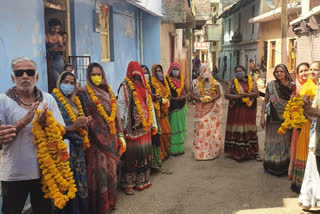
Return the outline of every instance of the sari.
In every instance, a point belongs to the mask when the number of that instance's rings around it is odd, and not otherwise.
[[[311,124],[309,120],[308,120],[305,125],[301,128],[300,132],[296,146],[295,152],[295,158],[293,168],[292,179],[291,190],[299,194],[305,171],[306,163],[308,155],[309,134],[311,126]],[[301,96],[305,95],[303,93],[307,90],[313,90],[314,95],[315,94],[317,93],[317,87],[311,79],[307,79],[309,80],[303,85],[301,89],[300,94]]]
[[[224,151],[227,155],[232,157],[237,160],[247,159],[252,156],[256,156],[259,151],[256,122],[257,104],[257,100],[253,98],[251,107],[249,107],[239,99],[234,100],[229,101],[227,121],[225,139],[225,144]],[[248,81],[244,80],[239,80],[239,84],[240,90],[247,92],[249,90]],[[237,94],[234,82],[232,80],[231,91],[232,94]]]
[[[171,129],[170,150],[170,154],[175,155],[183,154],[184,152],[184,145],[187,127],[186,112],[187,114],[188,108],[186,104],[186,100],[182,100],[178,101],[174,100],[171,100],[171,103],[169,109],[169,120]],[[181,76],[181,68],[179,64],[177,63],[172,63],[168,71],[168,76],[172,76],[171,72],[173,67],[176,66],[178,67],[180,72],[179,75],[179,79]],[[180,88],[181,84],[180,80],[177,80],[173,78],[171,78],[173,84],[176,88]],[[169,85],[172,97],[177,97],[177,92],[172,88],[170,84]],[[181,95],[181,96],[185,96],[185,90],[182,90]],[[167,80],[169,84],[169,80],[167,79]]]
[[[281,125],[283,121],[283,114],[287,103],[290,99],[292,92],[293,85],[290,81],[287,85],[283,85],[279,80],[273,80],[267,84],[267,90],[266,90],[269,95],[270,99],[269,103],[270,107],[270,111],[267,115],[266,127],[265,136],[265,144],[263,165],[265,170],[272,174],[277,175],[281,175],[287,172],[290,160],[290,143],[292,136],[292,130],[287,130],[285,134],[281,135],[277,132]]]
[[[125,130],[125,136],[127,144],[127,148],[122,157],[122,178],[121,185],[125,188],[136,188],[139,190],[145,189],[151,186],[150,176],[151,170],[152,145],[151,128],[157,126],[153,106],[152,104],[153,118],[153,122],[146,132],[144,131],[141,119],[134,101],[133,95],[127,80],[121,83],[119,90],[118,103],[123,130]],[[146,87],[145,79],[140,65],[136,60],[129,63],[126,77],[132,81],[139,100],[143,115],[147,121],[149,120],[148,107],[147,108],[148,101],[147,97],[148,93]],[[140,76],[141,84],[133,81],[134,74]]]
[[[88,191],[86,170],[86,166],[84,154],[83,137],[77,132],[67,132],[63,137],[69,141],[69,149],[70,157],[69,161],[71,170],[73,174],[75,181],[77,187],[76,198],[73,199],[67,202],[67,204],[62,210],[58,210],[54,213],[69,214],[89,214],[88,205]],[[79,111],[75,103],[76,90],[69,96],[65,96],[61,90],[60,86],[62,77],[67,73],[63,72],[59,77],[57,83],[57,87],[63,96],[67,103],[71,108],[74,114],[78,117]],[[56,95],[52,94],[56,101],[66,126],[74,125],[72,121],[64,106]],[[72,74],[71,74],[74,78],[76,81],[76,77]]]
[[[205,103],[200,102],[196,102],[196,109],[194,115],[194,131],[193,148],[193,152],[195,159],[200,160],[210,160],[215,158],[221,153],[222,149],[222,125],[221,123],[223,114],[222,107],[222,99],[221,97],[213,102]],[[200,74],[203,81],[207,76],[210,81],[202,83],[203,87],[204,95],[212,96],[211,89],[211,77],[210,70],[208,65],[202,65],[200,69]],[[201,97],[200,89],[199,84],[199,79],[195,79],[193,82],[193,92],[196,97]],[[218,85],[222,92],[222,85],[215,80],[215,85]]]
[[[168,158],[169,153],[170,151],[170,147],[171,129],[168,114],[169,110],[169,106],[163,105],[160,102],[160,118],[158,118],[160,125],[161,132],[160,137],[160,156],[162,161],[163,161]],[[158,80],[155,73],[157,67],[160,66],[162,70],[162,66],[155,63],[152,67],[152,75],[154,80],[158,85],[160,87],[160,91],[161,97],[163,97],[167,94],[167,90],[164,84],[165,84],[164,81],[168,82],[165,78],[163,81]],[[169,93],[170,96],[170,90],[168,93]]]
[[[92,121],[89,125],[88,130],[90,144],[90,148],[85,151],[85,155],[87,167],[88,191],[89,209],[89,213],[102,214],[111,213],[116,204],[117,184],[117,166],[120,158],[118,136],[110,134],[110,130],[108,124],[100,114],[95,104],[91,98],[86,87],[84,87],[79,89],[77,94],[82,104],[85,115],[92,117]],[[92,65],[89,65],[87,73],[87,83],[95,93],[107,114],[110,115],[111,109],[111,104],[110,95],[107,86],[107,80],[103,68],[99,65],[100,68],[102,72],[102,76],[103,80],[100,86],[94,85],[91,79],[91,69]],[[115,121],[117,133],[121,133],[122,131],[120,119],[118,112],[117,111]]]

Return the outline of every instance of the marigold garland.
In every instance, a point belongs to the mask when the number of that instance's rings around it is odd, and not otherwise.
[[[163,97],[162,94],[161,93],[161,89],[159,85],[154,76],[151,77],[151,82],[156,91],[155,92],[156,95],[158,95],[162,96],[162,97],[162,98],[167,99],[169,97],[170,93],[170,89],[167,81],[166,78],[163,79],[166,90],[166,93]],[[160,110],[160,101],[155,101],[157,102],[152,102],[154,103],[154,107],[156,111],[156,114],[157,118],[160,118],[161,113]],[[161,100],[162,102],[162,99]]]
[[[201,96],[202,97],[206,96],[204,94],[203,84],[201,79],[202,79],[199,75],[198,79],[199,83],[199,87]],[[215,93],[215,81],[213,77],[211,75],[211,95],[214,95]]]
[[[75,114],[73,112],[70,106],[64,98],[63,94],[58,90],[60,89],[55,88],[53,91],[53,92],[64,106],[73,124],[77,119],[77,118]],[[90,144],[87,131],[81,128],[78,130],[77,130],[79,133],[83,138],[84,149],[85,148],[89,148],[90,146]],[[79,113],[78,118],[80,118],[84,117],[84,113],[80,100],[78,96],[75,97],[75,101],[78,111],[79,109]]]
[[[307,120],[304,115],[304,111],[303,107],[304,103],[302,99],[302,97],[294,97],[290,100],[289,100],[285,108],[283,115],[284,122],[283,122],[278,130],[278,134],[285,134],[286,130],[293,128],[302,128],[305,124],[307,121]]]
[[[318,86],[317,88],[317,86],[309,77],[307,81],[307,82],[304,83],[299,93],[302,97],[305,95],[309,95],[309,96],[312,100],[316,95]]]
[[[247,92],[247,93],[251,93],[253,88],[253,83],[251,75],[248,75],[248,88],[249,88]],[[239,82],[237,78],[234,78],[234,80],[235,88],[238,94],[242,93],[241,92],[239,85]],[[243,102],[249,107],[253,106],[252,105],[252,102],[250,102],[250,98],[248,97],[244,97],[242,98],[242,102]]]
[[[34,143],[38,150],[37,152],[37,156],[41,172],[41,179],[42,189],[45,198],[51,198],[53,201],[55,206],[61,209],[64,207],[69,200],[75,198],[77,190],[74,178],[69,165],[69,154],[67,151],[67,146],[63,140],[62,137],[65,132],[64,128],[56,121],[49,110],[46,111],[46,119],[45,130],[38,122],[38,121],[41,110],[37,110],[36,117],[32,124],[33,124],[32,132],[34,139]]]
[[[126,77],[125,80],[128,84],[132,93],[135,105],[136,105],[138,113],[142,123],[143,127],[143,131],[146,132],[151,128],[153,121],[153,115],[152,100],[151,93],[148,93],[148,98],[147,96],[148,102],[147,106],[148,110],[148,122],[147,122],[142,109],[138,96],[133,83],[130,79]],[[151,86],[148,83],[149,87]],[[147,90],[148,92],[148,89]]]
[[[184,80],[185,82],[184,77],[181,73],[180,78],[181,85],[180,88],[178,88],[173,84],[170,76],[167,76],[168,81],[171,88],[177,92],[177,96],[181,96],[181,94],[184,89],[184,83],[185,85]]]
[[[116,99],[112,90],[109,84],[107,84],[108,90],[110,97],[112,105],[111,110],[111,112],[109,116],[107,114],[98,98],[95,94],[93,90],[88,84],[89,83],[86,83],[86,87],[88,91],[89,95],[91,99],[95,105],[98,111],[108,125],[110,132],[111,135],[116,135],[115,118],[116,117],[117,105]]]

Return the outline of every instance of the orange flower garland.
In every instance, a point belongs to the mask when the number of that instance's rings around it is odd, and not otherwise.
[[[44,194],[44,198],[51,198],[53,201],[55,206],[62,209],[70,199],[74,199],[76,195],[77,190],[74,178],[69,165],[69,154],[67,151],[67,146],[62,138],[65,132],[64,128],[57,122],[49,110],[46,111],[46,117],[45,130],[38,122],[38,121],[41,110],[37,110],[35,119],[32,123],[33,125],[32,132],[34,139],[34,143],[38,150],[37,152],[37,156],[41,172],[41,178],[42,190]]]
[[[159,85],[154,76],[151,77],[151,82],[156,91],[156,94],[162,96],[161,91],[161,89]],[[160,113],[161,115],[160,108],[160,101],[156,101],[158,102],[154,102],[154,107],[156,111],[156,114],[157,118],[160,118]],[[166,93],[164,97],[163,98],[167,99],[170,93],[170,89],[167,81],[165,77],[164,80],[164,84],[166,88]]]
[[[53,93],[56,95],[59,100],[64,106],[73,124],[76,120],[77,120],[77,118],[75,114],[73,112],[70,106],[64,98],[64,97],[60,91],[58,90],[60,89],[55,88],[54,90],[53,88]],[[79,129],[78,131],[79,133],[83,138],[84,149],[85,148],[89,148],[90,146],[90,144],[87,131],[83,129]],[[79,115],[78,116],[79,118],[84,117],[84,114],[82,106],[79,98],[76,96],[75,98],[75,102],[79,111]]]
[[[253,88],[253,83],[251,75],[248,75],[248,88],[249,88],[247,93],[251,93]],[[239,85],[239,82],[237,78],[234,78],[234,80],[235,88],[238,94],[240,94],[241,93]],[[252,102],[250,102],[250,98],[248,97],[243,97],[242,100],[242,102],[246,103],[247,106],[250,107],[252,106]]]
[[[110,130],[110,134],[112,135],[116,135],[115,120],[117,108],[117,104],[116,99],[110,85],[107,84],[108,89],[111,100],[112,105],[111,110],[111,112],[109,116],[107,114],[98,98],[95,94],[93,90],[87,83],[86,86],[88,92],[91,99],[95,105],[98,111],[108,125]]]
[[[171,88],[175,90],[177,92],[177,96],[181,96],[182,90],[184,90],[184,77],[181,73],[180,78],[181,85],[180,88],[178,88],[173,84],[170,76],[167,76],[167,78]]]
[[[147,122],[145,117],[144,116],[140,102],[136,91],[134,86],[132,82],[129,78],[126,77],[125,80],[128,84],[132,93],[135,105],[136,105],[138,113],[142,123],[143,127],[143,131],[146,132],[151,128],[153,121],[153,113],[152,102],[152,98],[150,93],[148,93],[148,98],[147,96],[148,102],[147,106],[148,110],[148,117],[149,115],[148,122]]]
[[[200,76],[198,77],[199,85],[199,86],[201,97],[202,97],[206,96],[204,94],[202,81]],[[211,93],[212,95],[215,94],[215,81],[213,77],[211,75]]]

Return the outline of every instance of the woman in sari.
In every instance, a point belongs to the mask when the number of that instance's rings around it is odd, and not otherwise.
[[[300,206],[305,210],[308,210],[312,208],[320,209],[320,178],[319,174],[320,172],[318,166],[317,160],[319,157],[320,127],[320,110],[319,112],[320,106],[320,89],[318,86],[318,90],[316,96],[313,101],[312,106],[311,105],[311,101],[308,96],[304,97],[304,112],[311,117],[317,117],[312,122],[310,133],[309,149],[306,164],[303,181],[301,187],[301,189],[298,201]]]
[[[117,110],[117,105],[115,97],[107,80],[103,69],[101,65],[97,63],[92,63],[88,66],[87,73],[87,82],[85,87],[79,89],[77,93],[82,104],[85,115],[92,117],[92,122],[90,123],[88,131],[89,135],[90,146],[86,151],[85,155],[87,167],[88,189],[89,209],[89,213],[102,214],[111,213],[116,207],[117,179],[117,165],[121,155],[120,151],[124,145],[124,140],[122,136],[122,131],[120,117]]]
[[[274,80],[268,83],[267,86],[264,103],[261,110],[261,119],[260,124],[263,129],[266,124],[265,139],[265,148],[263,165],[265,170],[272,174],[277,175],[281,175],[287,172],[290,159],[289,147],[292,135],[292,130],[287,130],[285,134],[281,135],[277,133],[283,121],[283,114],[286,106],[292,95],[294,95],[296,89],[294,84],[288,71],[286,65],[280,64],[275,67],[273,74],[276,80]],[[265,124],[265,110],[267,113],[267,121]]]
[[[223,112],[222,109],[221,89],[222,89],[221,85],[213,78],[211,74],[209,65],[201,65],[200,70],[200,74],[198,78],[193,81],[193,88],[192,99],[196,101],[196,107],[194,117],[194,133],[193,148],[193,152],[195,159],[200,160],[211,160],[217,157],[220,153],[222,149],[222,128],[221,124]]]
[[[169,99],[171,95],[169,85],[167,81],[168,80],[164,78],[163,70],[162,66],[158,64],[154,64],[152,67],[152,84],[155,89],[155,92],[160,98],[155,105],[155,106],[159,105],[156,109],[156,114],[157,118],[159,118],[161,133],[160,138],[160,156],[162,161],[163,161],[168,158],[168,157],[170,150],[170,146],[171,130],[170,123],[168,117],[169,108],[170,104]]]
[[[247,159],[252,156],[255,156],[257,161],[262,161],[258,155],[259,151],[256,122],[257,102],[257,98],[259,94],[256,83],[252,79],[250,75],[246,76],[245,68],[242,66],[236,66],[234,70],[235,70],[235,77],[233,81],[229,83],[227,91],[226,89],[225,98],[229,100],[229,103],[227,120],[224,151],[227,155],[232,157],[237,160]]]
[[[159,118],[157,116],[157,125],[159,129],[155,135],[152,135],[152,151],[151,164],[151,168],[156,169],[158,169],[162,167],[161,150],[160,137],[161,131]],[[150,72],[147,66],[143,65],[141,67],[143,71],[146,82],[147,84],[148,82],[151,88],[154,105],[162,98],[160,96],[156,94],[156,90],[151,82],[151,77]]]
[[[125,136],[127,143],[127,149],[123,156],[123,162],[122,185],[126,194],[131,195],[135,194],[134,187],[138,190],[143,190],[151,186],[150,174],[151,170],[152,144],[151,134],[157,134],[157,127],[152,100],[151,89],[148,88],[140,65],[136,60],[129,63],[125,80],[121,84],[119,90],[118,102],[122,126],[125,131]]]
[[[66,133],[63,138],[69,140],[70,152],[69,150],[70,157],[69,161],[70,165],[77,187],[76,198],[71,200],[67,204],[63,209],[56,212],[56,213],[77,214],[85,214],[89,213],[88,206],[88,191],[87,182],[86,167],[84,155],[84,151],[85,147],[84,142],[84,137],[80,135],[81,128],[86,129],[91,119],[90,117],[86,118],[83,114],[83,109],[79,106],[78,99],[76,96],[76,78],[73,73],[67,72],[63,72],[59,77],[57,83],[57,87],[53,91],[52,95],[55,99],[57,103],[60,110],[62,116],[66,125]]]
[[[292,191],[293,191],[299,194],[300,192],[301,187],[305,171],[306,162],[308,154],[309,134],[311,126],[311,122],[308,120],[305,125],[301,128],[296,146],[295,162],[294,163],[292,177],[292,182],[291,187]],[[300,96],[304,96],[306,93],[310,93],[311,92],[311,90],[314,95],[317,93],[317,83],[319,75],[319,64],[318,62],[314,62],[310,64],[309,73],[309,78],[306,83],[302,86],[300,93],[299,92]]]
[[[169,69],[166,77],[168,82],[171,94],[170,104],[169,111],[169,120],[171,129],[171,133],[170,154],[175,155],[184,154],[184,143],[186,134],[187,126],[186,114],[188,110],[186,103],[187,95],[187,91],[185,85],[185,81],[179,63],[172,63]]]
[[[304,83],[306,83],[306,82],[308,78],[308,74],[310,65],[307,63],[302,63],[297,66],[296,77],[296,94],[300,94],[299,93]],[[295,162],[296,148],[299,136],[299,130],[295,128],[293,130],[290,148],[290,161],[288,171],[288,177],[290,181],[292,179],[294,164]]]

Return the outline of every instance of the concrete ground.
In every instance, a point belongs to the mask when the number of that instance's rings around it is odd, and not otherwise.
[[[291,183],[286,176],[282,177],[273,176],[264,172],[262,162],[258,162],[254,159],[240,162],[234,160],[226,157],[223,153],[216,159],[212,161],[196,161],[193,157],[192,153],[193,127],[193,118],[194,106],[191,105],[187,116],[188,128],[184,155],[175,157],[164,162],[162,170],[152,174],[152,181],[153,185],[148,189],[141,192],[137,191],[134,196],[127,196],[121,191],[118,196],[118,208],[113,214],[262,214],[266,213],[271,214],[297,214],[304,213],[298,205],[297,199],[298,195],[290,191],[290,187]],[[264,145],[264,130],[259,127],[258,132],[261,158],[262,157]],[[224,114],[223,123],[226,124],[227,101],[224,101]],[[260,121],[260,107],[263,99],[259,97],[259,106],[257,118],[258,125]]]

